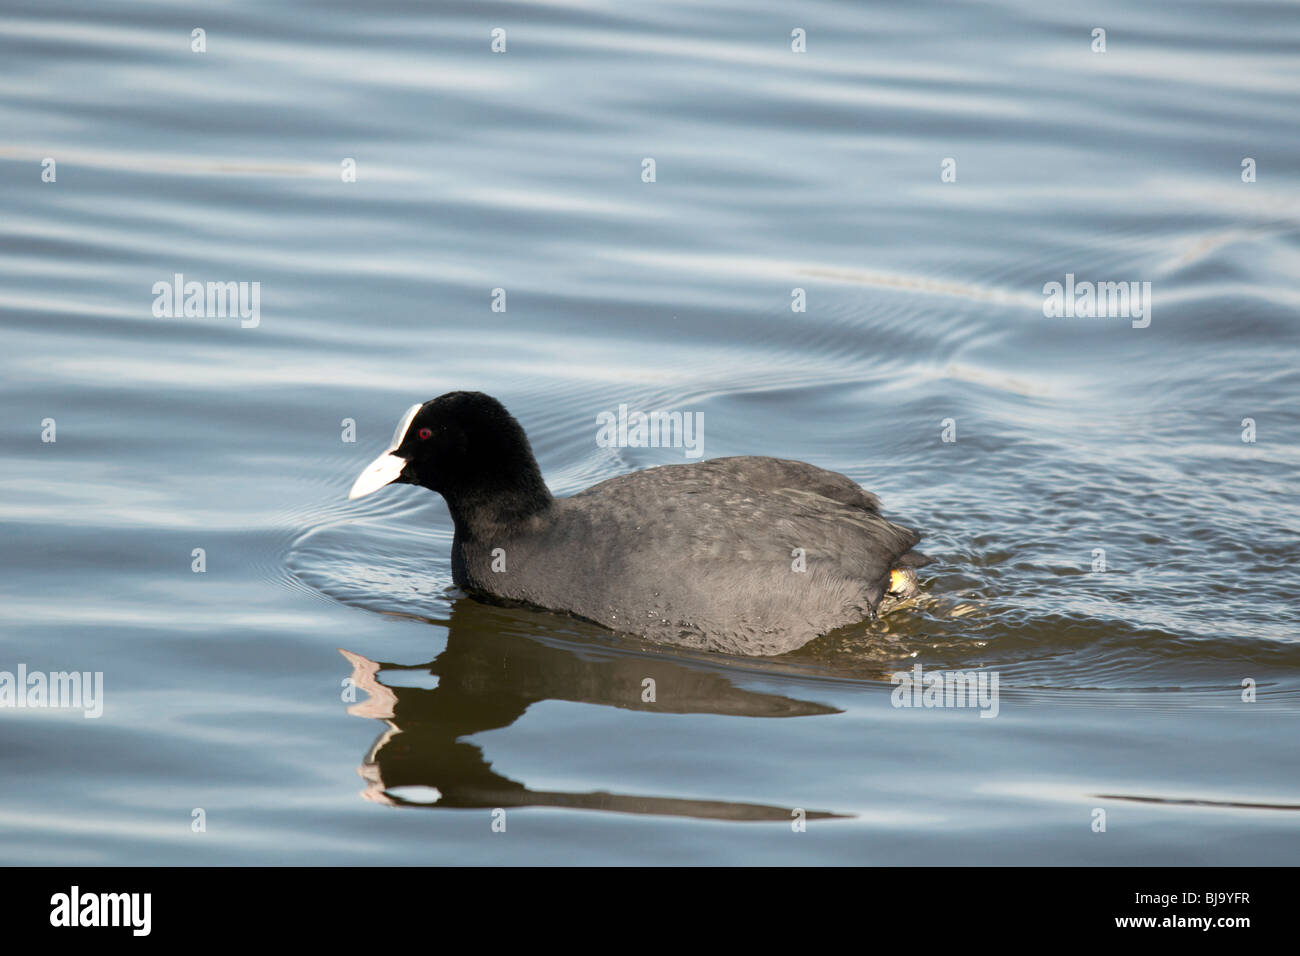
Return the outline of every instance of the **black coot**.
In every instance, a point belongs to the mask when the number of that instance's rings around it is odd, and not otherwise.
[[[931,560],[912,550],[921,536],[881,517],[877,499],[845,476],[796,461],[762,457],[736,457],[652,468],[607,480],[569,498],[553,498],[545,484],[522,427],[497,400],[478,392],[453,392],[410,408],[399,423],[390,448],[359,476],[348,497],[357,498],[392,482],[419,484],[444,496],[455,524],[452,560],[454,583],[483,600],[523,603],[575,615],[612,629],[660,642],[746,655],[773,655],[791,651],[833,629],[872,618],[885,593],[915,585],[913,569]]]

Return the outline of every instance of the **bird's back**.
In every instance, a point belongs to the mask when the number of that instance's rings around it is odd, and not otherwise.
[[[786,653],[831,630],[872,616],[896,566],[923,561],[911,551],[920,536],[881,517],[876,498],[846,477],[802,462],[762,457],[737,457],[653,468],[607,480],[569,498],[555,500],[545,516],[490,540],[457,541],[463,585],[484,594],[567,612],[650,640],[746,655]]]

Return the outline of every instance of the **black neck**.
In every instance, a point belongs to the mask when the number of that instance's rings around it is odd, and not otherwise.
[[[441,490],[456,527],[457,535],[470,540],[490,538],[534,516],[542,514],[551,506],[553,499],[535,462],[530,462],[531,467],[520,469],[514,474],[494,482],[477,481],[467,487]]]

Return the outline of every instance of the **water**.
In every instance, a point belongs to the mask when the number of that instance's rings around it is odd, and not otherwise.
[[[0,858],[11,863],[1294,863],[1300,843],[1300,645],[1297,641],[1300,307],[1300,20],[1294,3],[982,4],[493,3],[61,4],[8,0],[0,17],[0,407],[1,670],[104,672],[105,713],[0,709]],[[401,486],[349,503],[344,493],[410,404],[459,387],[494,393],[521,419],[557,495],[649,465],[684,461],[683,449],[598,448],[594,416],[619,407],[703,412],[705,456],[773,453],[844,472],[880,495],[889,516],[926,531],[926,595],[875,626],[829,636],[784,659],[742,660],[650,648],[553,615],[480,607],[451,588],[447,510],[434,494]],[[999,675],[1000,710],[892,708],[889,674],[914,666]],[[154,283],[186,280],[261,283],[259,319],[154,317]],[[1151,320],[1043,316],[1044,283],[1150,281]],[[492,28],[506,28],[507,53],[490,52]],[[192,28],[206,29],[206,53],[191,52]],[[806,30],[807,53],[790,51],[793,28]]]

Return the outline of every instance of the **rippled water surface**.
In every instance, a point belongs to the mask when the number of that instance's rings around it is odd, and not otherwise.
[[[103,672],[105,714],[0,708],[0,859],[12,863],[1295,863],[1300,845],[1300,547],[1300,283],[1300,17],[1295,3],[505,3],[7,3],[0,12],[0,590],[0,670]],[[844,472],[881,496],[887,514],[926,533],[925,593],[878,623],[829,635],[786,657],[748,660],[654,648],[557,615],[476,605],[451,586],[449,517],[440,497],[404,485],[349,503],[345,492],[408,405],[460,387],[496,394],[520,420],[557,495],[642,467],[685,461],[683,448],[600,448],[594,420],[619,406],[703,413],[705,455],[776,454]],[[889,674],[917,665],[998,675],[998,717],[967,708],[894,708]],[[261,283],[258,319],[155,316],[155,283],[185,280]],[[1044,316],[1044,284],[1150,281],[1149,320]]]

